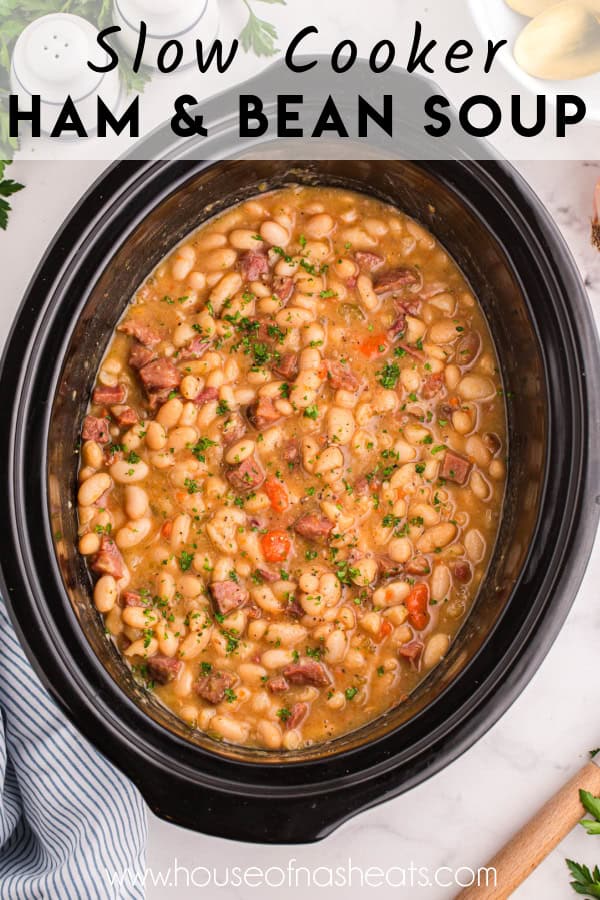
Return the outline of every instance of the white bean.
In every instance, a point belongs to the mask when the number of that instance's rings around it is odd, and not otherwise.
[[[287,246],[290,240],[290,235],[286,228],[274,221],[266,221],[261,224],[260,234],[263,239],[272,246],[284,248]]]
[[[124,484],[132,484],[146,479],[149,473],[149,467],[142,459],[134,463],[129,462],[125,459],[115,461],[110,468],[110,474],[116,482]]]
[[[120,549],[128,549],[137,545],[143,541],[148,535],[152,526],[152,521],[148,518],[141,518],[134,521],[129,522],[117,531],[115,537],[115,542]]]
[[[78,493],[78,501],[81,506],[90,506],[97,502],[100,498],[112,485],[111,477],[106,473],[100,472],[90,476],[80,487]]]
[[[433,635],[426,644],[423,656],[423,664],[426,669],[431,668],[439,663],[442,658],[446,655],[450,645],[450,639],[448,635],[439,633]]]
[[[135,485],[127,485],[124,490],[124,500],[125,510],[130,520],[137,520],[143,518],[148,510],[148,495],[144,489]]]
[[[118,593],[116,579],[112,576],[107,574],[100,577],[96,583],[94,589],[94,603],[98,611],[102,613],[108,613],[115,605]]]

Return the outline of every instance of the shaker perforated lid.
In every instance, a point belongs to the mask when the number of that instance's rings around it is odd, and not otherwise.
[[[47,102],[63,103],[69,93],[74,100],[85,97],[99,89],[104,77],[102,73],[94,72],[87,64],[88,60],[100,66],[108,61],[108,55],[96,44],[97,29],[89,22],[81,17],[64,13],[45,15],[29,24],[19,37],[15,45],[12,58],[11,73],[19,90],[32,94],[38,94]]]

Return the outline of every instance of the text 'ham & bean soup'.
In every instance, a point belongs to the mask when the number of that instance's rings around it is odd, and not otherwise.
[[[90,410],[83,423],[79,493],[80,547],[96,577],[94,599],[110,635],[141,681],[189,725],[224,741],[273,750],[295,750],[348,733],[402,702],[445,654],[472,605],[493,548],[502,510],[506,448],[505,408],[496,356],[482,312],[457,266],[430,233],[396,209],[372,198],[338,189],[291,187],[257,197],[206,223],[163,261],[138,291],[116,331],[97,377]]]

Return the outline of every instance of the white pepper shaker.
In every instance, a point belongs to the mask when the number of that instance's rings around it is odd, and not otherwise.
[[[53,13],[36,19],[27,26],[17,40],[12,55],[10,76],[12,93],[19,95],[19,107],[28,112],[31,108],[31,95],[39,95],[41,99],[40,116],[42,133],[51,133],[61,108],[69,95],[72,99],[88,134],[94,133],[97,119],[97,98],[99,94],[108,108],[115,112],[119,103],[120,81],[117,69],[107,73],[94,72],[87,64],[88,60],[100,65],[109,61],[108,54],[97,45],[97,29],[85,18],[65,13]]]
[[[194,62],[196,58],[196,39],[200,40],[205,48],[209,46],[217,35],[219,26],[219,15],[217,0],[171,0],[167,3],[163,0],[114,0],[113,11],[113,22],[121,28],[118,38],[120,43],[132,58],[136,57],[140,40],[140,22],[144,22],[147,29],[142,59],[142,63],[151,68],[157,69],[157,59],[163,45],[168,41],[176,41],[181,45],[182,53],[179,65],[183,67]],[[174,59],[174,52],[171,48],[166,58],[169,63]]]

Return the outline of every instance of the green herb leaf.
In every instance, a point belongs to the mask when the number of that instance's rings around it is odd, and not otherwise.
[[[578,894],[594,898],[600,898],[600,870],[597,865],[592,872],[587,866],[578,863],[572,860],[567,859],[566,862],[570,872],[574,879],[570,884],[574,891]]]
[[[386,363],[383,367],[377,374],[377,379],[383,388],[388,389],[393,389],[396,387],[400,374],[400,369],[397,363],[394,362],[390,363]]]
[[[189,553],[185,551],[182,551],[179,560],[180,569],[183,571],[187,571],[191,566],[194,557],[194,553]]]
[[[8,223],[8,217],[12,207],[8,201],[4,198],[11,196],[24,188],[24,185],[17,182],[12,179],[3,179],[5,167],[11,163],[6,160],[0,160],[0,228],[5,231]],[[1,26],[1,6],[0,8],[0,28]]]
[[[580,789],[579,794],[580,800],[583,806],[594,818],[594,820],[583,819],[580,824],[585,828],[588,834],[595,835],[600,834],[600,797],[595,797],[590,792]]]
[[[274,42],[278,39],[277,30],[273,24],[259,18],[253,11],[248,0],[243,0],[249,12],[248,20],[239,37],[241,45],[245,52],[253,51],[257,56],[273,56],[279,51]],[[267,3],[279,3],[285,6],[285,0],[261,0]]]

